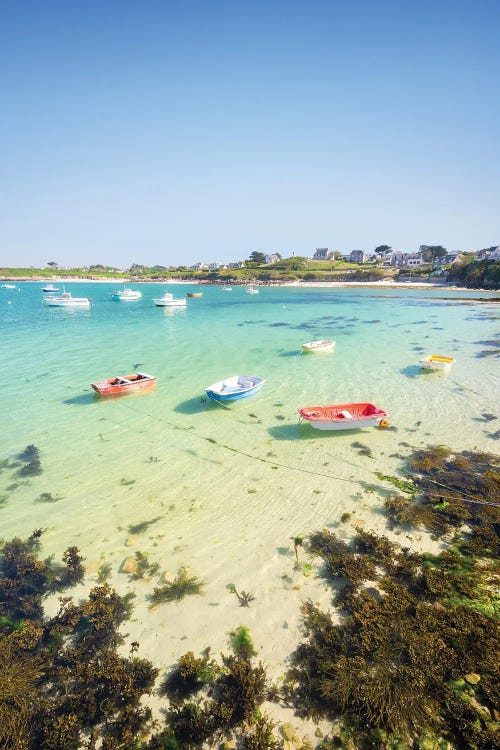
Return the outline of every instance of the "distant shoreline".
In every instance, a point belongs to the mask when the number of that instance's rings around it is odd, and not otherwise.
[[[416,281],[412,282],[405,282],[388,280],[372,281],[319,281],[269,282],[257,281],[233,282],[223,281],[216,283],[203,281],[178,279],[154,280],[134,280],[123,278],[104,278],[92,279],[75,276],[69,277],[59,277],[55,276],[38,278],[28,277],[16,277],[0,276],[0,282],[10,281],[15,282],[28,282],[48,284],[56,282],[60,284],[73,283],[138,284],[177,285],[206,286],[220,286],[225,285],[242,286],[253,285],[263,287],[308,288],[363,288],[368,287],[398,289],[410,288],[415,289],[446,289],[451,291],[478,292],[493,292],[497,290],[487,289],[471,289],[466,287],[450,285],[446,283]]]

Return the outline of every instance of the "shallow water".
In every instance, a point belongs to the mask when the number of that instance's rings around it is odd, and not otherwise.
[[[242,287],[226,293],[217,287],[204,287],[202,299],[188,299],[187,309],[157,309],[150,300],[164,292],[158,285],[140,285],[144,297],[136,303],[111,302],[108,294],[117,284],[66,284],[75,296],[91,296],[91,310],[66,310],[42,306],[41,283],[23,283],[15,290],[0,290],[0,350],[4,373],[0,404],[3,424],[0,461],[10,461],[0,472],[1,537],[27,536],[37,527],[43,528],[43,555],[60,555],[70,545],[76,544],[84,555],[87,575],[82,592],[95,582],[99,564],[111,564],[110,582],[121,591],[136,591],[136,609],[128,632],[141,643],[141,654],[167,666],[188,649],[225,648],[228,631],[241,624],[249,625],[258,651],[278,674],[300,630],[300,602],[308,596],[329,601],[323,585],[308,569],[294,572],[293,537],[327,526],[348,537],[353,529],[338,522],[344,511],[366,526],[385,530],[379,497],[370,490],[379,483],[373,472],[395,473],[409,447],[441,443],[456,449],[475,448],[495,452],[500,424],[498,409],[498,360],[489,355],[500,335],[497,306],[472,301],[487,294],[431,290],[261,288],[259,295],[247,295]],[[139,550],[172,576],[182,564],[205,581],[205,595],[148,610],[148,597],[157,581],[134,582],[119,569],[124,559]],[[298,406],[368,400],[388,411],[391,429],[320,434],[298,420]],[[101,401],[89,387],[93,380],[133,372],[135,368],[158,376],[158,389],[151,394]],[[237,373],[263,376],[267,382],[260,394],[227,407],[205,400],[204,387]],[[14,459],[29,443],[40,447],[43,473],[21,478]],[[419,358],[431,353],[455,356],[457,363],[448,376],[420,371]],[[301,355],[302,342],[331,337],[338,343],[333,354]],[[229,589],[231,584],[256,596],[250,608],[241,608]],[[175,296],[184,296],[190,286],[170,285]],[[41,502],[41,493],[51,493],[57,502]],[[133,525],[148,524],[134,533]],[[407,543],[418,544],[418,534]]]

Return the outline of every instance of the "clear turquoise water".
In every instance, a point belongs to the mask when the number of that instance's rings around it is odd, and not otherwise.
[[[21,479],[13,465],[0,472],[1,537],[26,536],[35,528],[43,527],[44,553],[60,555],[67,546],[75,543],[85,556],[88,574],[84,588],[95,581],[96,568],[105,560],[112,566],[111,582],[122,591],[135,587],[138,602],[133,630],[149,655],[160,647],[167,663],[189,647],[224,644],[229,621],[234,627],[244,620],[252,629],[281,627],[285,611],[290,624],[304,594],[317,594],[313,577],[293,585],[291,537],[325,526],[335,526],[345,510],[369,526],[384,527],[375,495],[364,493],[376,470],[395,473],[409,445],[446,444],[455,449],[474,448],[495,451],[500,422],[480,415],[498,412],[498,359],[477,356],[489,346],[481,342],[500,338],[497,307],[471,300],[486,293],[376,288],[324,289],[264,288],[254,297],[236,286],[230,294],[216,287],[203,288],[203,298],[189,300],[185,311],[156,308],[151,302],[165,287],[141,284],[142,300],[132,303],[111,302],[108,294],[117,284],[66,284],[68,292],[93,298],[91,310],[63,310],[42,306],[41,283],[25,283],[17,290],[0,289],[0,349],[4,375],[0,398],[2,421],[0,460],[11,460],[29,443],[41,448],[42,475]],[[206,581],[206,596],[184,602],[175,609],[175,627],[165,607],[150,612],[146,607],[153,582],[135,584],[119,570],[124,558],[139,549],[172,574],[183,563]],[[366,399],[389,411],[392,430],[320,434],[299,423],[296,410],[300,406]],[[109,401],[100,400],[89,387],[93,380],[134,371],[135,365],[159,378],[155,393]],[[239,372],[267,378],[262,394],[226,408],[203,399],[205,386]],[[430,353],[453,355],[458,361],[449,376],[419,371],[419,358]],[[335,338],[337,345],[333,355],[301,355],[300,344],[318,338]],[[252,607],[243,611],[226,589],[230,582],[257,596]],[[288,646],[263,646],[266,657],[279,663]],[[131,525],[152,521],[129,548]],[[61,498],[55,503],[39,502],[43,491]],[[171,285],[168,290],[182,297],[190,287]],[[373,457],[360,454],[355,441],[370,447]]]

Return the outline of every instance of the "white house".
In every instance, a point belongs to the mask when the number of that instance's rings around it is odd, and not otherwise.
[[[480,251],[477,255],[477,260],[483,260],[487,259],[492,260],[500,260],[500,246],[496,246],[488,249]]]
[[[411,253],[400,253],[396,252],[392,253],[390,265],[400,267],[417,267],[423,265],[423,259],[421,253],[409,254]]]
[[[329,251],[328,248],[316,248],[315,252],[313,256],[313,260],[323,261],[332,260],[334,255],[333,251]]]
[[[265,254],[265,263],[268,264],[272,264],[277,262],[281,260],[281,255],[277,253],[273,253],[269,254]]]
[[[366,256],[363,250],[354,250],[350,252],[349,259],[350,262],[358,263],[363,264],[366,260]]]
[[[218,270],[227,268],[228,267],[224,264],[220,262],[211,262],[208,267],[208,270],[213,272]]]
[[[205,264],[200,262],[198,262],[191,266],[191,270],[207,270],[208,268],[209,267]]]
[[[406,262],[406,266],[411,267],[418,267],[422,265],[423,265],[423,259],[421,254],[419,253],[415,253],[417,254],[409,254],[407,257]]]

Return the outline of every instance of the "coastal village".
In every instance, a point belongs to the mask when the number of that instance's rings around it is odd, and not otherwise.
[[[493,246],[474,251],[449,251],[441,245],[421,245],[416,253],[395,251],[388,245],[380,245],[370,252],[359,250],[342,252],[323,247],[311,250],[310,256],[298,255],[292,250],[287,258],[277,252],[251,251],[246,259],[233,262],[199,261],[191,265],[170,265],[134,263],[127,268],[98,263],[77,267],[71,267],[53,260],[44,265],[19,268],[0,267],[0,281],[7,283],[19,281],[127,281],[137,283],[144,282],[171,283],[180,282],[202,284],[319,285],[357,284],[361,283],[396,284],[451,285],[456,287],[495,290],[500,288],[500,246]]]

